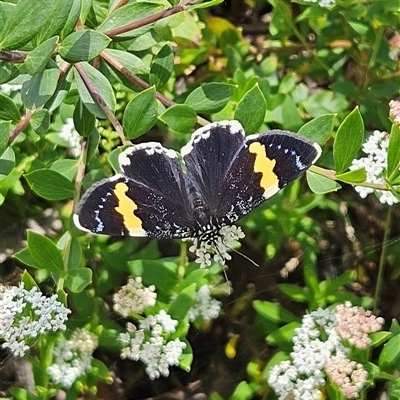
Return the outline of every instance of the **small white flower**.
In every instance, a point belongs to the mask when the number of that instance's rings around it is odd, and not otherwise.
[[[134,279],[130,278],[127,284],[120,289],[113,297],[114,305],[114,310],[124,317],[128,317],[129,315],[140,314],[146,309],[155,305],[157,296],[154,285],[147,287],[143,286],[141,277],[137,277]]]
[[[127,332],[119,335],[119,340],[124,346],[121,353],[121,357],[143,362],[145,366],[145,371],[152,380],[159,378],[161,376],[169,376],[169,366],[179,365],[179,359],[186,344],[177,338],[173,340],[168,340],[168,334],[175,333],[175,331],[178,321],[174,320],[162,309],[159,313],[154,316],[150,316],[139,322],[139,329],[134,329],[130,326],[127,326]]]
[[[79,157],[81,153],[81,137],[75,129],[74,124],[72,118],[67,118],[64,125],[62,127],[60,132],[58,136],[62,139],[68,143],[71,150],[71,154],[75,157]]]
[[[385,182],[384,175],[387,168],[387,152],[389,140],[387,133],[376,130],[373,133],[363,145],[362,150],[367,156],[357,160],[353,160],[352,164],[349,169],[354,170],[365,168],[366,174],[366,181],[370,183],[376,183],[380,184]],[[360,186],[355,186],[355,189],[359,194],[361,198],[366,198],[369,194],[374,193],[376,194],[382,204],[392,205],[399,202],[398,200],[390,191],[378,190],[371,188]]]
[[[200,319],[206,322],[208,322],[218,317],[221,309],[221,303],[217,300],[212,298],[210,293],[210,289],[208,285],[203,285],[196,294],[193,306],[191,308],[188,313],[189,321],[193,321],[197,319]]]
[[[33,287],[30,291],[24,289],[24,283],[21,283],[19,287],[10,287],[0,286],[0,336],[4,341],[2,348],[9,348],[14,354],[22,356],[29,348],[27,343],[31,343],[38,335],[50,330],[54,331],[66,329],[65,321],[67,320],[70,310],[57,300],[57,295],[54,295],[49,298],[45,297],[38,291],[37,287]]]
[[[13,91],[20,91],[22,87],[22,85],[16,84],[18,85],[5,84],[1,84],[0,87],[0,92],[8,95],[9,94]]]
[[[336,0],[304,0],[304,1],[312,3],[318,3],[319,6],[323,8],[328,8],[333,4],[334,4]]]
[[[239,240],[245,236],[241,228],[234,225],[230,226],[224,226],[219,229],[218,234],[216,233],[214,238],[211,240],[211,244],[207,242],[202,241],[197,238],[192,238],[193,245],[189,247],[189,251],[195,252],[197,259],[194,261],[200,264],[200,268],[204,268],[211,265],[211,257],[214,261],[225,265],[226,261],[232,258],[228,252],[233,246],[235,241]]]
[[[98,344],[97,336],[83,328],[77,328],[72,334],[70,339],[59,343],[54,350],[54,358],[55,362],[47,368],[47,371],[54,383],[59,385],[65,389],[69,389],[77,379],[87,373],[91,368],[92,353],[96,348]]]

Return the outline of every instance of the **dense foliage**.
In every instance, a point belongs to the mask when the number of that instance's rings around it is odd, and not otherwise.
[[[15,399],[50,399],[63,389],[67,399],[115,396],[117,389],[123,398],[309,399],[377,398],[385,390],[391,400],[400,398],[400,330],[397,307],[400,269],[398,237],[400,182],[400,83],[400,12],[397,0],[243,1],[103,0],[0,0],[0,290],[0,336],[4,361],[0,366],[0,391]],[[246,234],[238,253],[233,252],[226,271],[218,262],[200,269],[186,241],[139,238],[113,238],[83,233],[73,225],[72,215],[83,192],[94,183],[119,171],[118,156],[130,143],[157,141],[178,152],[196,128],[214,120],[239,120],[248,134],[279,128],[299,133],[323,146],[323,155],[302,180],[296,181],[238,222]]]

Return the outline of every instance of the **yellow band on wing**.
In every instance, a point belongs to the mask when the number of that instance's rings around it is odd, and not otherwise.
[[[121,182],[116,184],[114,193],[118,200],[118,205],[115,209],[118,213],[122,215],[124,222],[125,227],[131,235],[136,236],[143,236],[142,221],[133,213],[138,207],[134,201],[125,194],[129,188],[125,183]]]
[[[249,151],[254,154],[256,157],[254,165],[254,172],[258,172],[262,174],[260,185],[264,190],[264,197],[269,197],[276,193],[279,189],[279,180],[277,176],[273,171],[274,166],[275,168],[276,161],[267,157],[266,152],[265,146],[258,142],[254,142],[249,145]]]

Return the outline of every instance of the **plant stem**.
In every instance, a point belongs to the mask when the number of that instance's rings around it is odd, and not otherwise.
[[[80,76],[84,82],[88,90],[93,98],[102,109],[109,119],[117,132],[123,144],[127,142],[124,135],[122,126],[115,116],[111,110],[107,105],[95,86],[80,64],[81,63],[76,63],[74,66],[78,72]]]
[[[387,247],[389,243],[389,236],[392,222],[393,218],[393,206],[390,206],[387,214],[385,230],[383,240],[381,253],[379,262],[377,282],[376,285],[374,301],[374,306],[373,313],[376,314],[378,310],[379,306],[380,298],[382,290],[384,275],[386,258],[387,254]]]

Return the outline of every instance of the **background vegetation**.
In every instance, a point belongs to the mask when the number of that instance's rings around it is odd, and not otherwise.
[[[53,398],[63,390],[68,398],[109,398],[116,395],[129,399],[153,398],[276,399],[276,395],[267,383],[272,366],[290,355],[294,333],[305,313],[347,301],[373,310],[387,321],[383,332],[376,333],[367,349],[352,354],[370,372],[361,398],[377,399],[384,390],[393,399],[400,398],[398,302],[400,266],[399,221],[400,117],[394,106],[390,115],[389,102],[399,96],[400,12],[397,0],[351,1],[207,1],[40,0],[0,1],[0,268],[3,285],[16,285],[22,281],[27,289],[37,286],[46,294],[58,293],[58,299],[72,310],[65,333],[46,333],[29,341],[30,351],[21,359],[2,349],[0,387],[6,397],[22,399]],[[155,140],[178,152],[198,125],[223,119],[239,119],[248,134],[278,128],[299,132],[324,146],[322,157],[303,180],[294,183],[239,222],[246,234],[239,250],[259,264],[259,268],[234,252],[227,272],[232,292],[217,264],[201,271],[186,250],[186,242],[91,236],[77,230],[70,219],[82,192],[95,182],[118,171],[117,157],[124,145]],[[187,343],[177,367],[171,367],[169,376],[150,381],[141,362],[121,359],[118,338],[128,320],[139,321],[142,316],[123,318],[112,309],[112,297],[130,277],[140,277],[145,286],[155,285],[157,303],[145,316],[165,310],[178,322],[174,336]],[[99,344],[90,361],[91,366],[68,387],[52,380],[48,368],[58,360],[53,350],[78,328],[85,328]],[[223,306],[216,320],[189,317],[199,291],[205,284]],[[390,134],[381,148],[383,170],[367,171],[371,158],[360,164],[352,161],[366,156],[365,142],[376,130]],[[322,398],[344,399],[339,389],[329,381],[322,391]]]

